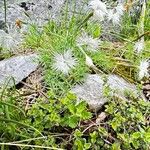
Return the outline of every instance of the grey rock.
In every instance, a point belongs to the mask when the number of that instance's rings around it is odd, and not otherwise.
[[[29,76],[28,75],[37,69],[38,65],[38,60],[37,62],[38,56],[37,54],[31,54],[29,55],[23,55],[14,57],[4,60],[0,61],[0,86],[2,86],[6,84],[8,84],[9,87],[15,85],[13,84],[17,84],[25,78]]]
[[[13,26],[15,25],[15,21],[18,19],[29,24],[35,24],[39,27],[43,26],[46,23],[51,19],[55,19],[56,20],[61,16],[60,11],[61,13],[61,9],[64,4],[64,0],[23,0],[14,0],[12,1],[8,1],[7,6],[7,24]],[[0,3],[0,17],[4,22],[4,18],[5,16],[4,11],[3,4]]]
[[[108,84],[111,90],[112,89],[113,91],[112,96],[116,96],[122,99],[126,99],[125,93],[127,92],[131,92],[133,95],[138,96],[138,93],[137,89],[135,85],[128,82],[119,76],[118,75],[110,74],[108,77],[107,85]]]
[[[85,100],[89,105],[89,107],[93,110],[98,111],[108,100],[109,99],[105,97],[103,93],[104,85],[104,79],[102,75],[98,75],[96,74],[94,75],[88,74],[86,78],[84,83],[81,85],[77,85],[70,91],[73,93],[77,96],[78,102],[82,101],[80,100]],[[138,92],[135,85],[129,83],[122,78],[116,75],[111,74],[106,77],[107,78],[106,85],[108,85],[111,90],[110,93],[111,96],[116,96],[122,99],[123,99],[127,100],[126,95],[126,91],[129,91],[136,96],[138,96]]]
[[[0,20],[0,31],[1,29],[5,30],[6,26],[4,21]]]
[[[98,110],[101,106],[107,102],[107,100],[103,95],[103,93],[102,95],[104,81],[102,79],[99,75],[89,75],[91,74],[87,75],[85,82],[81,85],[77,85],[70,91],[77,95],[78,101],[85,100],[89,105],[91,109]]]

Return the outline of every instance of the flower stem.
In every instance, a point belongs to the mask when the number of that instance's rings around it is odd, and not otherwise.
[[[91,12],[80,24],[77,28],[77,31],[82,28],[93,15],[93,12]]]
[[[5,19],[4,17],[5,21],[5,26],[7,23],[7,7],[6,0],[4,0],[4,7]]]

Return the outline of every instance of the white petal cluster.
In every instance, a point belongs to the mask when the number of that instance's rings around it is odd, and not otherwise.
[[[108,21],[112,21],[113,24],[116,25],[120,24],[121,17],[124,13],[124,9],[123,4],[119,4],[113,9],[111,9],[107,10],[107,8],[106,4],[102,2],[99,0],[93,0],[89,3],[89,7],[93,9],[94,10],[93,12],[93,16],[95,20],[103,21],[106,17],[108,20]]]
[[[116,9],[116,13],[121,16],[124,14],[124,10],[125,10],[122,4],[118,4],[115,9]]]
[[[80,37],[78,37],[76,41],[78,46],[87,46],[87,50],[92,52],[96,52],[98,50],[100,43],[101,45],[101,40],[97,38],[94,38],[90,36],[86,33],[84,33],[86,32],[82,33]]]
[[[143,40],[139,40],[141,41],[136,42],[134,46],[134,48],[135,52],[140,53],[144,48],[144,41]]]
[[[102,2],[99,0],[92,0],[91,2],[90,0],[89,7],[93,9],[94,11],[93,15],[94,19],[98,20],[103,21],[105,16],[107,13],[107,11],[106,4]]]
[[[119,25],[121,20],[121,18],[124,13],[124,9],[123,5],[119,4],[116,6],[116,8],[108,10],[108,17],[107,15],[108,21],[113,21],[111,22],[115,25]]]
[[[150,75],[148,71],[148,69],[150,66],[150,62],[147,60],[143,60],[145,61],[141,61],[139,68],[139,79],[141,79],[145,77],[147,77],[147,79]]]
[[[0,46],[5,49],[12,51],[16,50],[14,49],[17,48],[20,43],[21,45],[21,43],[23,39],[21,34],[14,28],[8,28],[8,33],[4,32],[6,31],[0,30]]]
[[[75,67],[77,63],[77,59],[73,57],[72,52],[71,50],[67,50],[67,51],[61,54],[59,53],[55,53],[54,56],[54,62],[52,66],[53,69],[57,71],[59,71],[66,75],[70,72],[69,71]]]
[[[92,0],[91,2],[90,0],[89,6],[94,10],[101,10],[103,12],[107,12],[106,6],[107,5],[99,0]]]
[[[120,24],[120,17],[117,13],[113,13],[109,16],[108,14],[108,19],[110,22],[111,20],[113,24],[116,25]]]

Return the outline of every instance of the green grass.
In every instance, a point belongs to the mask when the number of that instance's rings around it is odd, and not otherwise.
[[[71,88],[78,83],[82,83],[84,78],[87,73],[94,73],[92,69],[87,66],[85,60],[85,56],[78,47],[76,41],[77,37],[80,36],[83,30],[95,38],[99,38],[102,32],[102,28],[98,23],[89,21],[88,18],[92,14],[84,16],[75,14],[70,18],[68,16],[68,7],[67,5],[63,16],[59,22],[50,21],[40,30],[34,25],[32,25],[29,32],[26,36],[24,48],[28,49],[29,48],[36,52],[40,55],[40,60],[42,65],[43,71],[45,90],[45,96],[37,98],[35,103],[30,107],[28,111],[24,111],[24,99],[15,87],[10,89],[6,88],[2,89],[0,96],[1,97],[0,106],[0,120],[1,124],[0,129],[0,145],[1,150],[8,150],[13,148],[26,150],[31,149],[35,150],[44,149],[71,149],[75,150],[92,149],[112,150],[139,149],[148,150],[150,147],[150,142],[149,113],[150,103],[141,99],[142,98],[137,99],[134,95],[127,95],[129,101],[123,101],[115,97],[109,96],[112,91],[108,88],[104,93],[109,99],[108,103],[99,112],[105,112],[106,117],[100,124],[96,124],[97,114],[89,110],[88,105],[84,102],[76,103],[76,96],[70,93]],[[97,68],[108,74],[113,72],[132,82],[139,82],[137,76],[139,63],[142,59],[146,59],[150,57],[150,53],[148,53],[150,43],[148,35],[145,38],[145,48],[140,55],[136,55],[134,51],[134,42],[132,42],[138,35],[138,25],[133,24],[130,16],[126,14],[123,19],[122,28],[118,41],[115,43],[108,41],[103,41],[98,51],[94,53],[86,51],[86,47],[82,47],[86,54],[91,57]],[[52,68],[55,53],[62,53],[70,48],[78,61],[76,66],[66,75],[56,71]],[[150,25],[148,19],[145,19],[145,31],[150,30]],[[123,63],[125,59],[127,62]]]

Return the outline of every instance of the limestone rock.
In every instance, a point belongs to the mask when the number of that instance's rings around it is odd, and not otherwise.
[[[98,110],[101,106],[107,102],[107,100],[103,95],[102,93],[103,89],[103,85],[104,83],[102,79],[99,75],[89,75],[91,74],[87,75],[87,77],[85,81],[82,85],[76,85],[71,91],[77,95],[78,101],[83,100],[85,100],[89,105],[91,109],[93,109]]]
[[[15,84],[17,84],[25,78],[29,76],[28,75],[34,71],[35,71],[38,66],[38,60],[37,62],[38,55],[36,54],[32,54],[28,55],[23,55],[14,57],[4,60],[0,61],[0,86],[2,86],[7,83],[9,87],[14,85]],[[15,80],[15,83],[14,82]]]
[[[77,96],[78,100],[79,101],[84,100],[89,104],[90,108],[97,111],[98,110],[109,100],[104,96],[103,92],[104,86],[104,84],[103,77],[100,75],[95,74],[95,75],[88,74],[86,78],[84,83],[81,85],[76,85],[71,91]],[[126,97],[125,92],[128,91],[132,92],[134,95],[138,96],[138,92],[135,85],[129,83],[122,78],[116,75],[115,75],[112,74],[107,76],[107,81],[106,81],[112,91],[110,94],[113,96],[116,96],[122,99],[126,99]]]
[[[116,96],[122,99],[126,99],[125,92],[130,92],[136,96],[138,96],[138,92],[135,85],[128,82],[119,76],[118,75],[110,74],[108,77],[107,85],[108,84],[110,88],[111,89],[113,90],[112,95],[112,96]]]

